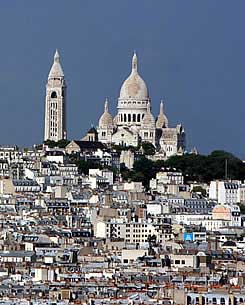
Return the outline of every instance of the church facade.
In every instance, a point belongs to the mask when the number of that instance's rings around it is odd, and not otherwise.
[[[169,123],[164,111],[163,101],[160,104],[160,111],[156,120],[151,111],[151,101],[146,83],[140,75],[138,69],[137,54],[133,54],[131,72],[127,79],[122,84],[118,100],[117,113],[114,118],[110,113],[108,100],[105,101],[104,107],[104,111],[99,120],[97,129],[92,128],[83,139],[86,141],[98,141],[108,145],[113,144],[128,147],[130,146],[137,147],[144,142],[150,142],[156,149],[156,157],[162,158],[166,158],[176,154],[183,154],[185,150],[185,132],[183,127],[180,123],[175,127],[169,127]],[[45,117],[45,129],[44,140],[58,141],[67,138],[66,121],[66,84],[63,70],[60,63],[60,57],[58,51],[56,50],[52,67],[49,73],[48,80],[46,86]]]
[[[183,154],[185,150],[185,132],[183,127],[180,123],[175,127],[170,128],[169,125],[168,120],[164,112],[163,102],[160,103],[160,111],[156,120],[151,112],[151,101],[146,83],[139,74],[138,71],[137,55],[134,53],[132,60],[132,66],[131,73],[121,86],[120,93],[118,100],[117,113],[115,117],[113,118],[109,111],[108,99],[105,102],[104,111],[99,120],[99,123],[97,129],[99,141],[106,144],[114,144],[124,146],[133,146],[137,147],[141,142],[149,142],[155,146],[157,153],[162,155],[166,158],[176,154]]]

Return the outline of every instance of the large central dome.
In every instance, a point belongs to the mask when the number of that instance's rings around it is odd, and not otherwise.
[[[149,98],[148,90],[145,82],[140,76],[138,73],[137,68],[137,55],[134,53],[132,60],[132,69],[131,73],[127,79],[124,82],[121,88],[120,93],[120,99],[139,99],[143,100]]]

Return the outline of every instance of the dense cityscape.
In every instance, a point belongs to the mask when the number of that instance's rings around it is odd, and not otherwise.
[[[45,109],[44,142],[29,148],[1,145],[0,153],[0,305],[20,304],[25,305],[48,304],[52,305],[79,304],[89,305],[104,304],[156,304],[233,305],[245,303],[245,182],[245,163],[228,152],[217,150],[207,156],[201,155],[195,147],[187,152],[185,131],[182,123],[172,128],[165,112],[164,102],[160,101],[160,113],[155,119],[151,111],[151,101],[146,83],[140,75],[137,54],[133,54],[130,74],[121,85],[116,116],[110,115],[108,98],[105,102],[104,111],[98,121],[98,126],[91,126],[86,134],[77,139],[68,139],[66,114],[67,110],[66,84],[59,54],[57,50],[47,79]]]

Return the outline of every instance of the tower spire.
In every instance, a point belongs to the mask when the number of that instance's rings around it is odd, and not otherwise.
[[[59,53],[57,48],[54,55],[54,62],[60,63],[58,62],[60,62],[60,58]]]
[[[64,77],[64,73],[60,63],[60,56],[58,51],[57,48],[54,55],[54,59],[53,64],[49,73],[49,78],[51,78]]]
[[[108,110],[108,98],[106,98],[104,106],[104,112],[108,112],[109,108]]]
[[[132,58],[132,72],[135,71],[137,72],[137,57],[136,52],[135,50]]]
[[[163,100],[161,100],[160,105],[160,115],[163,115],[164,113],[164,105]]]

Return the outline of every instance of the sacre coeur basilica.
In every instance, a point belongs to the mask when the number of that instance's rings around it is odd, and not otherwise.
[[[113,144],[128,147],[137,147],[143,142],[147,142],[153,144],[156,149],[156,153],[155,157],[160,159],[167,158],[175,154],[182,155],[185,150],[185,131],[181,123],[174,127],[169,127],[169,123],[164,111],[164,105],[162,101],[160,103],[160,112],[156,119],[151,112],[151,100],[147,86],[145,82],[138,72],[138,60],[135,52],[132,58],[131,73],[123,83],[121,87],[118,102],[116,115],[114,119],[110,112],[108,98],[104,104],[104,111],[99,119],[97,128],[91,128],[87,134],[81,139],[84,141],[98,141],[109,146]],[[66,85],[63,70],[60,63],[60,57],[58,51],[56,50],[53,64],[49,73],[46,89],[45,120],[45,131],[44,140],[58,141],[67,137],[66,122]]]

